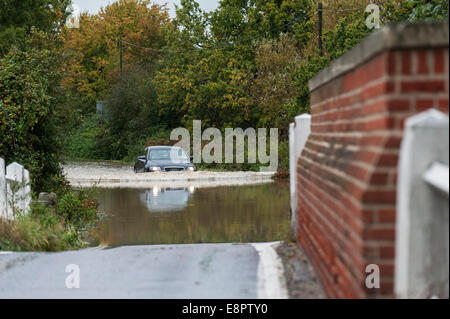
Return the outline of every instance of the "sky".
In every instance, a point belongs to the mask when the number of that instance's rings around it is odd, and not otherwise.
[[[97,13],[101,6],[105,6],[114,1],[112,0],[72,0],[74,6],[75,12],[75,16],[79,12],[89,11],[91,13]],[[197,0],[203,10],[208,11],[215,10],[218,6],[219,0]],[[180,0],[154,0],[152,1],[158,4],[163,4],[167,3],[170,10],[170,16],[173,17],[175,16],[175,10],[174,5],[179,4]]]

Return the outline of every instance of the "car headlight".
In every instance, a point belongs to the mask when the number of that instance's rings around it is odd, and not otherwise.
[[[191,172],[194,172],[195,171],[195,167],[188,167],[188,169],[187,170]]]
[[[157,171],[161,171],[161,167],[150,167],[150,171],[157,172]]]
[[[152,192],[154,197],[160,196],[159,195],[161,191],[161,189],[157,187],[153,188]]]

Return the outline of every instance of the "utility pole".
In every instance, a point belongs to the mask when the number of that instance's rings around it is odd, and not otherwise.
[[[123,51],[122,36],[120,36],[119,42],[120,58],[120,75],[122,78],[123,68]]]
[[[319,2],[318,5],[318,45],[320,53],[320,56],[323,56],[323,50],[322,37],[323,19],[323,7],[322,2]]]

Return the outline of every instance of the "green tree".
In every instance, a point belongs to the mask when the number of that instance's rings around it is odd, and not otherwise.
[[[262,101],[262,94],[257,93],[257,85],[265,85],[261,80],[254,80],[259,67],[263,68],[262,63],[256,61],[257,50],[261,42],[266,38],[277,40],[283,32],[294,38],[292,42],[294,51],[306,46],[308,36],[303,36],[311,31],[311,1],[304,0],[288,1],[256,1],[222,0],[217,10],[210,14],[203,12],[195,0],[183,0],[177,11],[177,16],[173,23],[178,29],[171,33],[170,46],[162,68],[155,77],[159,101],[163,108],[177,112],[182,111],[182,122],[189,127],[194,119],[202,119],[205,125],[223,128],[229,126],[235,127],[240,126],[245,128],[249,126],[279,124],[274,117],[280,114],[273,111],[269,117],[266,107],[255,103]],[[252,86],[258,97],[253,98],[249,92]],[[278,101],[277,105],[281,107],[284,102]],[[265,110],[261,115],[261,109]]]
[[[14,45],[22,48],[26,43],[25,38],[30,35],[33,28],[37,30],[52,33],[58,33],[64,25],[71,12],[71,0],[31,0],[27,1],[7,0],[0,0],[0,56],[4,55],[8,52],[10,47]]]
[[[33,191],[52,190],[60,181],[61,171],[59,165],[59,143],[56,130],[57,120],[55,114],[60,78],[60,74],[55,66],[59,63],[54,53],[46,49],[33,48],[23,51],[13,48],[7,55],[0,59],[0,156],[5,159],[7,163],[18,162],[25,166],[31,173]]]
[[[212,13],[211,18],[211,29],[213,36],[217,41],[237,44],[245,41],[244,45],[249,45],[249,42],[260,40],[264,38],[277,39],[281,33],[288,33],[294,35],[300,45],[306,45],[313,27],[311,21],[313,1],[309,0],[231,0],[221,0],[219,9]]]
[[[252,101],[260,112],[258,123],[258,127],[276,127],[280,129],[282,138],[287,136],[289,124],[292,120],[292,118],[302,111],[294,108],[297,94],[297,90],[293,76],[295,68],[301,61],[297,44],[293,37],[287,34],[283,34],[278,41],[272,40],[266,40],[261,44],[256,53],[256,71],[253,75],[253,79],[250,82],[249,91]]]
[[[409,21],[428,20],[439,20],[448,19],[449,15],[449,0],[407,0],[408,5],[412,7],[412,12],[409,13],[408,19]]]
[[[101,11],[98,16],[84,16],[87,28],[73,31],[66,43],[71,50],[82,48],[67,80],[69,87],[75,88],[88,106],[95,97],[108,91],[116,111],[112,121],[104,127],[99,142],[104,146],[120,143],[116,154],[107,151],[109,157],[130,155],[130,144],[144,137],[134,133],[122,134],[133,129],[151,135],[159,126],[162,130],[171,129],[180,125],[190,128],[193,120],[202,120],[205,126],[221,128],[232,127],[276,127],[280,129],[282,138],[286,139],[288,125],[296,114],[308,112],[310,96],[308,81],[331,62],[347,52],[373,31],[368,29],[365,22],[368,13],[363,12],[368,0],[343,0],[329,1],[324,14],[323,35],[324,51],[321,55],[317,48],[317,0],[222,0],[216,10],[210,13],[203,12],[196,0],[181,0],[176,9],[176,17],[173,21],[160,20],[162,26],[153,33],[148,29],[136,34],[133,23],[129,21],[128,9],[144,2],[135,0],[121,0],[109,9]],[[448,17],[448,1],[394,0],[380,4],[382,24],[409,20],[440,19]],[[117,44],[112,40],[119,31],[117,24],[124,26],[129,41],[138,45],[126,53],[126,65],[133,71],[135,66],[145,71],[142,79],[134,78],[126,73],[117,86]],[[159,123],[149,121],[144,109],[151,104],[151,117]],[[149,100],[139,99],[127,90],[134,90]],[[159,40],[149,41],[150,35],[154,35]],[[143,69],[151,64],[151,73]],[[152,130],[141,129],[143,124]]]
[[[154,71],[151,65],[137,67],[130,69],[122,76],[121,80],[112,87],[109,94],[107,107],[108,113],[107,127],[103,133],[108,133],[97,137],[100,146],[110,159],[122,159],[136,154],[129,154],[130,146],[137,145],[140,140],[145,139],[154,134],[159,130],[165,128],[164,117],[160,115],[158,107],[156,91],[153,82],[150,80],[153,76]]]

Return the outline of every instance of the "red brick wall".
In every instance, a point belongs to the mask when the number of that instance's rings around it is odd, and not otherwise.
[[[396,186],[398,157],[405,119],[413,114],[433,107],[449,113],[449,70],[447,49],[394,51],[382,53],[349,72],[314,90],[311,95],[312,132],[298,164],[298,182],[299,242],[314,264],[329,298],[391,297],[393,293],[394,274],[396,202]],[[381,271],[381,289],[369,290],[365,286],[367,264],[378,264]]]

